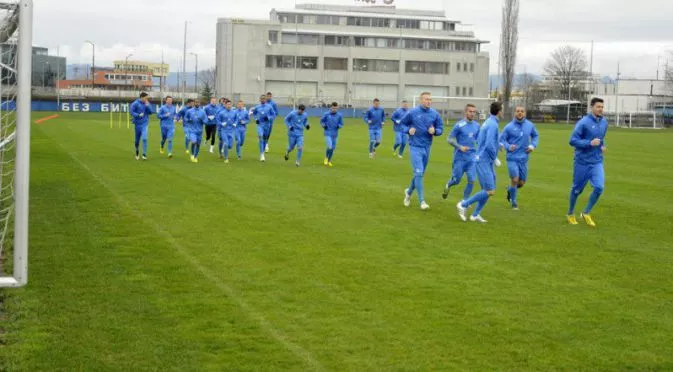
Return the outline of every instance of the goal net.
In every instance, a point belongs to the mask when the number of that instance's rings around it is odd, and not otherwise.
[[[496,100],[491,98],[473,97],[462,97],[436,96],[432,95],[432,108],[436,109],[441,114],[445,124],[460,120],[464,117],[465,106],[468,104],[472,104],[476,106],[478,114],[478,120],[484,120],[489,116],[490,110],[490,104]],[[420,102],[420,97],[416,95],[413,99],[413,107],[417,106]]]
[[[12,287],[24,285],[27,281],[28,206],[30,134],[32,39],[32,0],[25,0],[10,2],[0,0],[0,158],[0,287]]]
[[[654,111],[638,111],[636,112],[630,112],[620,113],[619,115],[612,113],[608,119],[610,124],[618,127],[629,128],[654,129],[664,129],[664,121],[661,114]]]

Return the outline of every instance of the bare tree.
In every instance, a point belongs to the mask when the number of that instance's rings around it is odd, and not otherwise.
[[[501,32],[500,53],[500,72],[503,78],[504,85],[503,96],[503,104],[506,116],[509,117],[510,111],[510,102],[515,70],[518,42],[519,0],[506,0],[502,10]]]
[[[666,85],[671,92],[673,92],[673,51],[670,53],[668,61],[666,62],[664,74],[664,78],[666,82]]]
[[[583,97],[583,90],[579,83],[582,80],[587,78],[589,74],[587,70],[588,65],[586,56],[583,50],[569,45],[558,48],[552,52],[544,67],[546,74],[550,76],[558,89],[557,94],[564,98],[575,99],[582,101],[585,97]]]
[[[217,75],[216,67],[212,67],[210,68],[199,72],[199,80],[201,81],[202,89],[210,92],[214,92],[216,83]]]
[[[527,110],[533,109],[535,104],[541,102],[541,98],[539,86],[540,79],[536,76],[529,73],[525,73],[520,75],[518,81],[518,87],[524,96],[524,105]]]

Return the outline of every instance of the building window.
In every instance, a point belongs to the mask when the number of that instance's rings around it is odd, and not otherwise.
[[[340,23],[340,17],[338,16],[323,15],[320,15],[316,16],[316,24],[335,25],[339,25]]]
[[[446,31],[455,31],[455,23],[447,22],[445,22],[443,26],[443,30]]]
[[[296,16],[293,14],[282,14],[280,15],[279,16],[279,22],[282,23],[296,23]]]
[[[437,31],[441,31],[443,28],[443,22],[427,21],[420,21],[420,27],[418,28],[425,30]]]
[[[461,72],[461,65],[462,65],[459,61],[456,66],[457,66],[457,72]]]
[[[468,71],[468,64],[465,62],[463,66],[463,71],[466,72]]]
[[[354,59],[353,66],[353,71],[360,71],[383,72],[399,72],[399,61],[395,60],[356,59]]]
[[[348,59],[346,58],[337,58],[325,57],[324,60],[324,69],[327,70],[342,70],[344,71],[348,69]]]
[[[473,97],[473,92],[474,94],[473,89],[473,87],[470,87],[469,90],[469,96],[472,97]]]
[[[278,31],[269,31],[268,35],[268,39],[271,43],[276,44],[278,43]]]
[[[350,45],[350,37],[344,36],[326,35],[324,40],[324,44],[327,45],[347,46]]]
[[[405,71],[408,73],[415,73],[438,74],[448,74],[449,67],[448,63],[436,62],[409,61],[408,61],[406,63]]]
[[[390,26],[390,19],[380,18],[373,18],[371,21],[371,26],[374,27],[382,27],[389,28]]]
[[[474,63],[470,63],[470,72],[474,72],[475,67]]]
[[[468,88],[464,87],[462,89],[462,94],[463,96],[467,96],[467,89]]]
[[[347,25],[353,26],[372,27],[388,27],[386,26],[374,26],[374,24],[379,24],[378,19],[374,19],[365,17],[348,17],[347,20]],[[389,20],[388,23],[389,25]]]
[[[287,33],[283,33],[281,37],[282,44],[297,44],[310,45],[319,45],[319,36],[315,34],[301,34]]]
[[[317,57],[297,57],[297,68],[304,69],[317,69],[318,59]]]
[[[272,55],[266,55],[266,68],[294,68],[294,56]]]
[[[415,29],[419,29],[420,27],[420,21],[418,20],[411,20],[399,19],[401,20],[397,20],[397,28]]]
[[[455,94],[456,96],[460,96],[460,87],[455,87]]]

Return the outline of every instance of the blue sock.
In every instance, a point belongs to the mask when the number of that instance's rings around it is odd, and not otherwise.
[[[195,156],[195,143],[191,143],[189,148],[191,156]]]
[[[328,161],[331,162],[331,160],[332,160],[335,149],[331,149],[329,150],[328,151]]]
[[[172,154],[173,150],[173,140],[168,140],[168,153],[171,154]]]
[[[241,155],[241,145],[237,142],[236,147],[236,149],[237,157],[239,157],[240,159]]]
[[[218,153],[220,153],[220,155],[223,151],[223,144],[221,141],[218,145]]]
[[[374,141],[370,141],[369,146],[369,153],[373,153],[374,149]]]
[[[380,146],[380,142],[375,142],[374,147],[375,149],[379,147]]]
[[[603,188],[595,188],[590,196],[589,201],[584,211],[582,212],[585,214],[590,214],[592,209],[598,201],[603,192]]]
[[[415,179],[415,184],[419,199],[420,203],[424,201],[424,193],[423,176],[416,176]]]
[[[146,155],[147,153],[148,141],[145,139],[143,139],[142,142],[143,155]]]
[[[412,177],[411,182],[408,188],[408,195],[412,195],[415,189],[416,189],[415,182],[415,177]]]
[[[571,188],[569,200],[569,206],[568,215],[573,215],[578,197],[579,197],[580,192],[576,193],[574,188]]]
[[[509,192],[510,190],[510,196],[512,205],[517,205],[517,193],[518,189],[517,186],[511,186]]]
[[[228,159],[229,157],[229,151],[228,146],[221,146],[223,147],[224,155],[225,159]]]
[[[472,216],[476,217],[477,215],[478,217],[485,206],[487,202],[490,197],[487,193],[485,198],[481,200],[477,203],[477,206],[473,212]]]
[[[263,154],[265,149],[264,141],[262,137],[259,137],[259,148],[260,154]]]
[[[303,154],[303,149],[301,148],[299,148],[297,152],[297,157],[296,161],[299,162],[301,161],[301,158]]]
[[[189,138],[185,138],[185,148],[186,150],[190,149],[190,145],[189,147],[190,142]]]
[[[163,149],[165,145],[166,141],[166,138],[162,138],[160,147]]]
[[[406,147],[406,144],[401,144],[400,147],[399,155],[403,155],[404,152]]]
[[[201,143],[196,143],[195,146],[195,157],[199,157],[198,156],[200,152]]]
[[[466,208],[473,204],[480,202],[480,201],[488,199],[489,195],[488,194],[485,190],[481,190],[481,191],[475,194],[461,204],[465,208]]]
[[[455,178],[456,177],[453,177],[449,180],[448,185],[450,187],[452,187],[458,185],[460,182],[460,180]]]
[[[474,182],[470,182],[468,181],[464,191],[464,196],[463,200],[465,200],[469,199],[473,191],[474,186]]]
[[[395,143],[393,148],[393,152],[395,152],[401,145],[397,143]]]

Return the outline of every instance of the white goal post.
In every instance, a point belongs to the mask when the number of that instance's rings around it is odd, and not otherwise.
[[[0,173],[1,177],[0,192],[0,228],[2,232],[0,243],[0,259],[9,253],[13,257],[11,274],[6,272],[6,262],[0,261],[0,287],[18,287],[27,284],[28,268],[27,264],[28,254],[28,213],[30,160],[31,108],[32,30],[33,0],[22,0],[17,3],[0,2],[0,10],[7,14],[0,25],[0,43],[16,39],[16,44],[7,49],[14,55],[7,64],[4,58],[0,64],[0,116],[1,120],[0,141]],[[5,250],[11,247],[11,252]]]

